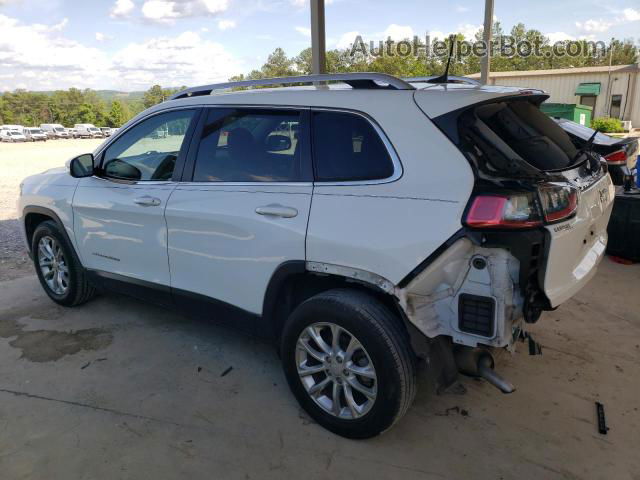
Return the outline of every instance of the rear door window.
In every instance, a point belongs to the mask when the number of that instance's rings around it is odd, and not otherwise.
[[[202,132],[197,153],[193,181],[198,182],[293,182],[301,180],[304,157],[302,141],[300,134],[301,112],[293,110],[238,109],[215,108],[209,110],[206,122]]]
[[[314,167],[315,165],[316,180],[320,182],[359,181],[387,179],[393,175],[394,171],[393,162],[385,145],[371,123],[365,118],[360,115],[346,112],[322,112],[313,112],[312,130]]]

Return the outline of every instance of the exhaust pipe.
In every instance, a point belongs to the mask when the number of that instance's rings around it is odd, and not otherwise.
[[[494,361],[492,355],[486,350],[481,348],[459,347],[455,349],[455,355],[456,363],[460,372],[469,376],[483,378],[502,392],[506,394],[514,392],[515,388],[512,384],[498,374],[494,369]]]

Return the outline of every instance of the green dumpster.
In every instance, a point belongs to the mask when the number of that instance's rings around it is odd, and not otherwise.
[[[585,126],[589,127],[591,123],[593,108],[587,105],[575,104],[549,103],[543,103],[540,108],[546,114],[551,117],[555,117],[564,118],[575,122]]]

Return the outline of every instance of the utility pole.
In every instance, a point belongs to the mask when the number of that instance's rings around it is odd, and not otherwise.
[[[481,78],[480,80],[482,84],[488,84],[490,73],[490,55],[491,57],[490,47],[492,36],[492,29],[494,9],[494,0],[485,0],[485,14],[484,19],[483,40],[487,50],[481,61]]]
[[[325,0],[310,0],[311,20],[311,30],[312,52],[312,74],[321,74],[326,73],[326,52],[325,29]]]
[[[613,41],[613,37],[610,42],[609,54],[608,73],[607,89],[606,91],[605,102],[608,102],[608,106],[606,112],[608,117],[610,117],[611,111],[611,99],[610,101],[611,93],[611,83],[612,65],[612,61],[614,46]],[[595,112],[593,112],[593,116],[595,116]]]

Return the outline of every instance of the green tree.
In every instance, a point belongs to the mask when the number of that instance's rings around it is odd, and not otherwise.
[[[157,104],[165,100],[163,88],[159,85],[155,85],[149,89],[144,95],[143,100],[143,104],[146,109]]]
[[[82,103],[79,107],[77,111],[76,122],[74,123],[87,123],[96,124],[96,114],[94,109],[92,105],[87,103]]]
[[[276,77],[291,76],[296,74],[294,67],[294,63],[293,59],[288,58],[286,54],[282,48],[276,48],[273,53],[269,55],[266,63],[262,66],[261,71],[262,76],[267,77]]]
[[[163,88],[159,85],[155,85],[146,92],[144,94],[142,102],[143,106],[145,109],[160,103],[166,100],[174,94],[181,90],[185,89],[187,87],[173,88]]]
[[[122,102],[116,100],[112,102],[110,111],[108,115],[107,125],[111,127],[119,127],[123,125],[128,119],[128,114],[125,109],[126,109]]]

